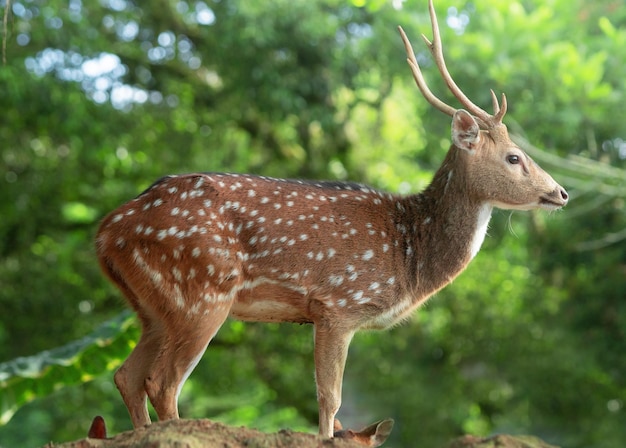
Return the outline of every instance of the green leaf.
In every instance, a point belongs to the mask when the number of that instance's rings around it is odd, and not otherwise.
[[[137,329],[133,324],[135,320],[130,311],[126,311],[102,325],[90,335],[61,347],[45,351],[33,356],[19,358],[0,364],[0,425],[6,424],[21,406],[38,398],[44,397],[61,388],[86,382],[103,373],[117,367],[128,354],[136,338]]]

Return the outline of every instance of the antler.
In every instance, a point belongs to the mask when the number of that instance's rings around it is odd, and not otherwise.
[[[422,36],[433,57],[441,75],[450,91],[459,101],[477,120],[481,126],[487,129],[493,128],[501,124],[507,109],[506,95],[502,93],[501,106],[493,89],[491,92],[494,111],[494,116],[488,113],[476,105],[465,95],[452,78],[448,70],[444,59],[440,33],[432,0],[429,0],[429,10],[433,33],[433,43],[424,34]],[[411,69],[417,85],[422,94],[429,103],[439,110],[451,116],[455,113],[456,109],[440,100],[429,89],[424,79],[410,42],[402,28],[398,26],[407,54],[407,61]]]

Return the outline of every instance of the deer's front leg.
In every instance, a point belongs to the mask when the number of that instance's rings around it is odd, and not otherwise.
[[[329,438],[333,437],[335,416],[341,405],[342,381],[348,350],[354,331],[330,325],[326,323],[317,323],[315,327],[315,367],[318,405],[319,409],[319,434],[324,437]]]

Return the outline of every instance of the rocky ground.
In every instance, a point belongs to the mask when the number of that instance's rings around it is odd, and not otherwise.
[[[313,448],[329,448],[334,447],[355,448],[364,446],[350,440],[337,438],[331,439],[322,439],[315,435],[285,430],[274,433],[266,433],[243,427],[233,427],[203,419],[199,420],[182,420],[161,422],[139,429],[122,433],[111,438],[99,439],[105,434],[98,430],[91,432],[92,437],[72,442],[62,443],[49,443],[45,448],[161,448],[169,447],[186,448]],[[451,442],[446,448],[557,448],[534,437],[499,435],[494,437],[484,438],[465,436]]]

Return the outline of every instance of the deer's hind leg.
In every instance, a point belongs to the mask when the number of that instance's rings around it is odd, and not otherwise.
[[[142,331],[140,339],[131,353],[114,375],[114,381],[129,412],[133,426],[137,428],[151,423],[147,407],[147,394],[145,388],[145,379],[154,360],[157,356],[162,345],[165,335],[163,328],[150,309],[146,307],[114,267],[113,259],[101,258],[102,269],[124,295],[137,313],[142,326]]]
[[[101,257],[100,261],[104,271],[126,297],[137,313],[142,325],[142,335],[137,345],[115,375],[115,382],[129,411],[134,428],[150,424],[146,398],[150,400],[160,420],[178,418],[177,399],[184,382],[199,361],[208,344],[228,316],[233,300],[231,296],[217,293],[196,278],[183,280],[182,274],[174,268],[170,270],[158,270],[159,262],[136,249],[132,253],[134,263],[138,269],[130,271],[130,275],[122,275],[116,267],[118,262],[123,267],[128,260],[115,257]]]
[[[178,419],[179,415],[178,410],[178,398],[184,384],[187,379],[200,360],[208,345],[228,316],[233,301],[213,303],[204,296],[198,298],[196,303],[187,303],[186,310],[170,316],[164,324],[165,337],[162,343],[161,348],[156,358],[152,363],[145,379],[145,389],[152,404],[160,420]]]
[[[129,356],[114,375],[114,381],[128,409],[132,423],[135,428],[150,424],[150,419],[147,408],[147,393],[145,387],[145,380],[150,371],[152,365],[160,350],[164,340],[163,328],[158,324],[139,314],[142,325],[142,333],[139,341]]]

